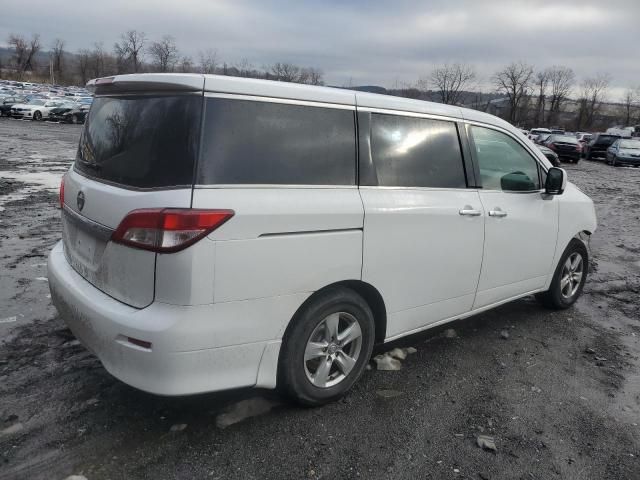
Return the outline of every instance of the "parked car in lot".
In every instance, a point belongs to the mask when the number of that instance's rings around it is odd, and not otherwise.
[[[534,142],[535,143],[539,145],[544,145],[551,135],[551,133],[542,133],[538,135],[535,137]]]
[[[51,109],[61,106],[63,102],[56,100],[48,100],[36,98],[33,98],[22,104],[16,104],[11,107],[11,115],[13,118],[24,119],[29,119],[39,121],[47,118]]]
[[[86,116],[88,112],[88,108],[84,108],[81,104],[73,102],[66,102],[58,106],[49,110],[48,120],[65,123],[78,124],[84,123]]]
[[[622,165],[631,165],[636,167],[640,166],[640,140],[630,139],[617,139],[607,150],[606,159],[608,164],[615,166]]]
[[[96,354],[108,371],[130,385],[156,394],[179,395],[252,386],[281,389],[302,404],[317,405],[340,398],[364,372],[375,343],[384,343],[533,294],[551,308],[569,308],[580,295],[587,276],[589,236],[597,229],[593,203],[509,123],[483,112],[427,102],[346,90],[213,75],[122,75],[89,83],[97,93],[80,139],[77,158],[61,182],[62,238],[49,255],[48,276],[53,302],[77,338]]]
[[[530,130],[528,135],[529,139],[535,142],[540,135],[545,134],[551,134],[551,130],[546,128],[536,128]]]
[[[617,140],[621,138],[619,135],[600,133],[598,133],[587,143],[583,146],[583,155],[588,160],[594,160],[597,158],[601,158],[605,159],[607,154],[607,149]]]
[[[25,101],[25,97],[15,96],[4,97],[0,102],[0,116],[11,116],[11,108],[13,105],[21,103]]]
[[[583,147],[584,150],[584,145],[590,141],[591,140],[593,136],[591,133],[581,132],[576,132],[575,136],[578,141]]]
[[[567,135],[559,135],[553,134],[542,144],[555,152],[561,160],[566,159],[573,163],[578,163],[581,157],[582,147],[575,136]]]
[[[537,145],[538,149],[542,152],[552,165],[556,167],[560,167],[560,161],[558,156],[554,151],[549,148],[544,146],[545,145]]]

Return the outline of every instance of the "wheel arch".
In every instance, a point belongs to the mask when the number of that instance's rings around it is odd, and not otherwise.
[[[382,296],[378,290],[370,284],[360,280],[344,280],[327,285],[316,291],[305,300],[298,308],[289,321],[282,337],[283,342],[295,320],[308,304],[314,300],[319,295],[330,289],[337,288],[347,288],[354,291],[362,297],[369,306],[372,311],[374,317],[375,331],[375,344],[383,343],[386,337],[387,325],[387,313],[385,304]]]

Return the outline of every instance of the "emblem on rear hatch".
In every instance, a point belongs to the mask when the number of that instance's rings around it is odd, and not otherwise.
[[[81,191],[79,191],[77,195],[77,206],[80,212],[83,208],[85,203],[85,197],[83,192]]]

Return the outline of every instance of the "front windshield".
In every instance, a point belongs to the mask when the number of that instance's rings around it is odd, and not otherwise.
[[[640,149],[640,140],[624,140],[626,141],[621,141],[619,145],[620,148],[629,149]]]
[[[30,103],[32,105],[38,105],[42,106],[45,105],[45,102],[41,100],[35,99],[33,100],[31,100]]]

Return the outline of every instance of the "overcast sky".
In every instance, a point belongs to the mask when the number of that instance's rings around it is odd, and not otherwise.
[[[374,84],[389,87],[415,82],[419,77],[427,75],[434,64],[460,62],[476,65],[482,89],[490,88],[490,75],[501,66],[514,60],[522,60],[541,68],[556,64],[572,67],[579,78],[605,71],[612,75],[615,96],[628,87],[640,85],[640,0],[519,1],[503,0],[344,1],[190,0],[60,0],[22,0],[3,3],[0,12],[0,42],[5,43],[9,33],[39,33],[46,48],[56,36],[64,39],[70,51],[89,47],[98,40],[110,49],[123,30],[134,29],[144,31],[150,40],[169,34],[175,37],[182,52],[196,58],[199,50],[215,47],[221,60],[233,63],[245,58],[257,67],[279,61],[322,68],[327,84],[346,85]]]

